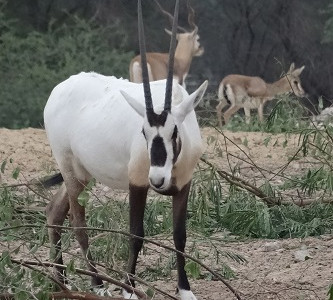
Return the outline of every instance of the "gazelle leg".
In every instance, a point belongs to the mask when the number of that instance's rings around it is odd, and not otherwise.
[[[184,253],[186,242],[186,222],[187,204],[188,198],[191,182],[190,182],[181,189],[173,198],[173,236],[176,249]],[[178,286],[179,293],[181,300],[196,300],[196,298],[190,289],[190,287],[185,269],[185,257],[177,253]]]
[[[70,209],[70,222],[74,229],[74,233],[79,244],[84,257],[87,263],[89,271],[97,273],[96,267],[91,255],[89,248],[88,236],[86,230],[81,227],[86,227],[85,214],[85,208],[78,203],[78,197],[83,190],[87,182],[81,182],[77,179],[70,172],[64,179],[66,184],[69,197]],[[92,287],[97,288],[103,288],[103,283],[101,279],[95,276],[92,276],[91,281]]]
[[[129,189],[130,220],[130,233],[137,236],[143,237],[144,235],[143,221],[147,195],[148,187],[140,187],[130,184]],[[130,249],[128,265],[128,273],[134,275],[136,267],[138,255],[141,249],[142,249],[143,241],[139,239],[131,238],[130,241]],[[123,297],[126,299],[137,299],[136,295],[131,291],[123,290]],[[124,281],[128,284],[135,287],[135,281],[129,277]]]
[[[229,121],[231,116],[235,113],[240,109],[240,107],[233,105],[232,106],[228,108],[226,112],[225,111],[224,116],[225,123],[226,125]]]
[[[244,107],[245,117],[246,124],[250,124],[251,114],[250,108]]]
[[[62,185],[48,205],[47,204],[46,210],[47,224],[52,226],[53,225],[61,226],[66,218],[69,208],[69,201],[68,194],[64,182]],[[59,264],[63,264],[63,261],[61,249],[61,229],[48,228],[48,232],[51,245],[51,258],[55,263]],[[62,282],[66,283],[66,275],[65,270],[60,269],[55,267],[56,277]]]
[[[258,110],[259,121],[262,122],[264,121],[263,112],[264,105],[263,103],[259,105]]]
[[[224,123],[222,120],[222,112],[223,108],[227,105],[226,104],[224,100],[223,98],[216,107],[218,122],[220,127],[221,127],[225,124]]]

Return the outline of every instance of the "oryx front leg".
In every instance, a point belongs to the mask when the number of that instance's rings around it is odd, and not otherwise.
[[[190,187],[191,183],[190,182],[181,189],[173,198],[173,235],[175,247],[178,251],[184,252],[185,247],[186,243],[186,220],[187,204]],[[194,295],[190,289],[190,287],[185,269],[185,259],[183,255],[177,253],[177,259],[178,281],[178,289],[181,300],[195,300],[197,299]]]
[[[130,184],[129,189],[130,220],[130,233],[137,236],[144,237],[143,219],[148,189],[148,187],[140,187]],[[130,274],[135,274],[136,265],[139,252],[142,248],[143,242],[141,239],[131,238],[130,241],[130,249],[128,265],[128,276],[125,281],[129,286],[135,287],[135,283],[133,278],[131,278]],[[125,299],[138,299],[136,295],[132,291],[123,289],[122,294]]]

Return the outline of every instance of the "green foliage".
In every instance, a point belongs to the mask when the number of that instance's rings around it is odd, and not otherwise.
[[[229,123],[224,128],[233,131],[248,131],[255,132],[260,131],[272,133],[287,133],[307,128],[309,124],[307,117],[308,114],[306,109],[297,97],[292,95],[285,95],[279,97],[277,101],[270,103],[269,101],[265,107],[265,111],[271,111],[262,124],[259,122],[257,112],[253,109],[250,124],[245,124],[245,116],[244,116],[238,112],[232,116]]]
[[[276,238],[299,237],[304,237],[314,235],[318,235],[330,232],[330,228],[333,228],[333,220],[332,216],[333,210],[332,206],[328,204],[315,203],[305,207],[300,207],[293,204],[278,206],[268,207],[264,204],[259,202],[245,194],[241,197],[240,193],[236,193],[232,199],[226,204],[223,221],[223,225],[236,235],[247,236],[258,238]]]
[[[333,126],[323,124],[318,128],[305,129],[301,131],[300,137],[301,151],[303,155],[311,157],[319,167],[309,168],[305,174],[297,176],[294,176],[289,180],[284,183],[284,188],[300,188],[303,192],[309,196],[312,196],[320,190],[322,196],[326,195],[331,196],[333,193],[333,139]]]
[[[100,27],[91,22],[72,17],[71,21],[56,28],[50,24],[47,33],[32,31],[22,35],[18,30],[20,25],[19,21],[10,19],[0,10],[0,35],[1,50],[0,55],[0,100],[0,127],[17,128],[30,126],[39,127],[43,125],[43,109],[50,93],[54,86],[72,75],[84,71],[88,72],[93,71],[105,74],[127,77],[128,69],[128,64],[133,53],[124,51],[122,47],[126,39],[126,34],[120,31],[117,26]],[[107,42],[112,38],[118,41],[117,46]]]
[[[333,300],[333,284],[331,284],[328,292],[328,296],[329,296],[328,300]]]

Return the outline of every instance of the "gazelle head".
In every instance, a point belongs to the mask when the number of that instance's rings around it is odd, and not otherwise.
[[[138,0],[138,17],[139,37],[141,60],[141,64],[145,102],[144,105],[126,93],[122,92],[123,96],[132,107],[143,119],[142,133],[146,141],[150,164],[149,169],[149,182],[151,187],[157,191],[162,193],[169,190],[173,184],[172,171],[177,162],[182,150],[182,124],[187,116],[195,107],[200,101],[207,87],[207,82],[205,82],[194,92],[186,97],[177,106],[172,106],[173,71],[174,59],[176,44],[176,35],[179,5],[179,0],[176,1],[169,55],[169,65],[164,104],[164,107],[157,111],[154,110],[148,75],[142,16],[141,5],[141,0]]]
[[[195,24],[194,19],[195,12],[193,8],[191,7],[189,0],[187,1],[188,15],[188,22],[191,27],[191,30],[189,31],[182,27],[178,25],[177,29],[182,32],[176,35],[177,42],[182,44],[186,45],[192,49],[192,56],[200,56],[204,53],[204,49],[200,44],[200,38],[198,34],[198,26]],[[162,8],[162,7],[157,0],[155,0],[156,3],[161,11],[173,22],[173,16]],[[167,29],[164,30],[170,35],[173,33]]]
[[[297,69],[295,69],[295,65],[296,64],[292,63],[286,76],[290,85],[290,87],[292,91],[296,96],[301,97],[305,96],[305,92],[301,85],[300,75],[304,69],[306,67],[304,66],[303,66]]]
[[[197,32],[198,32],[198,27],[197,27],[192,31],[190,32],[178,33],[176,37],[178,43],[187,45],[188,47],[192,49],[192,56],[199,56],[203,55],[204,51],[204,49],[200,44],[200,38]],[[171,32],[167,29],[165,29],[166,33],[170,34],[171,36]]]

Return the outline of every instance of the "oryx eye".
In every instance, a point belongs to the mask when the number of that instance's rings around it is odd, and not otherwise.
[[[298,83],[298,81],[294,81],[294,84],[297,85]]]
[[[173,141],[175,139],[177,139],[178,131],[177,126],[175,126],[174,129],[172,136]]]

